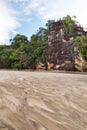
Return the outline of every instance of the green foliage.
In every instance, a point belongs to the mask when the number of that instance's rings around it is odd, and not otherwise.
[[[87,35],[83,36],[79,37],[81,36],[79,36],[75,38],[74,42],[74,46],[78,47],[78,48],[82,54],[82,55],[87,57]]]
[[[45,32],[40,28],[36,35],[35,34],[33,35],[32,36],[30,40],[29,44],[26,49],[25,49],[29,60],[28,61],[30,69],[31,68],[35,68],[36,64],[39,62],[45,63],[46,62],[46,58],[45,54],[47,53],[45,53],[46,47],[46,42],[47,40],[45,36],[47,35],[41,32]]]
[[[12,50],[11,49],[3,48],[0,52],[0,68],[10,68],[11,67],[10,56],[12,52]]]
[[[15,49],[16,49],[24,45],[25,44],[27,44],[28,40],[26,36],[24,35],[17,34],[14,38],[10,40],[11,42],[11,47]]]
[[[18,50],[15,50],[13,49],[11,54],[10,55],[9,60],[11,69],[12,68],[17,68],[17,63],[19,67],[19,54]]]
[[[65,32],[64,34],[66,38],[67,37],[74,36],[75,34],[75,27],[77,27],[77,22],[74,20],[68,15],[62,19],[63,25]]]
[[[47,33],[49,31],[50,25],[54,22],[56,21],[54,20],[48,20],[46,24],[47,29]]]

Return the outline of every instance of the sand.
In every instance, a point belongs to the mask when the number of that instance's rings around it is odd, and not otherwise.
[[[35,71],[37,72],[19,71],[13,71],[1,70],[0,73],[0,130],[87,130],[87,75],[81,74],[60,73],[46,72],[41,72]]]

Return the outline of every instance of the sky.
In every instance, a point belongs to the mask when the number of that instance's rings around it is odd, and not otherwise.
[[[31,35],[36,33],[39,28],[40,27],[44,27],[46,22],[50,19],[58,20],[59,19],[67,15],[74,16],[78,17],[76,19],[80,24],[81,25],[85,28],[87,28],[87,14],[86,16],[87,10],[87,0],[0,0],[0,44],[4,45],[5,44],[10,44],[9,41],[12,38],[17,34],[21,34],[26,35],[29,40]]]

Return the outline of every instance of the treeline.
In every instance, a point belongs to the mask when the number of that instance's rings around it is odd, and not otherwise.
[[[47,40],[47,36],[49,32],[49,28],[52,22],[54,22],[54,20],[49,20],[44,28],[42,27],[39,28],[36,34],[33,34],[30,39],[30,40],[24,35],[18,34],[12,39],[10,39],[10,45],[0,45],[0,68],[4,68],[21,69],[35,69],[36,65],[40,62],[44,64],[46,63],[46,56]],[[63,22],[63,26],[65,31],[65,37],[71,36],[74,35],[74,29],[77,25],[78,27],[78,23],[69,16],[63,17],[65,18],[59,19]],[[84,57],[87,57],[87,36],[86,34],[80,37],[76,37],[74,41],[74,45],[78,47]]]
[[[42,61],[40,62],[45,63],[46,59],[45,57],[46,43],[46,38],[42,39],[42,36],[38,36],[36,33],[36,35],[32,35],[31,39],[32,40],[28,41],[28,38],[24,35],[17,34],[12,40],[11,38],[11,45],[9,46],[6,45],[2,46],[1,44],[0,49],[0,68],[12,68],[17,69],[15,68],[21,69],[25,69],[29,68],[34,69],[37,63],[37,62]]]
[[[27,68],[31,69],[35,69],[36,63],[37,65],[40,60],[41,63],[45,63],[46,61],[46,57],[45,53],[46,54],[47,38],[47,34],[48,28],[39,28],[39,29],[35,35],[34,33],[31,37],[30,42],[28,39],[25,35],[18,34],[12,39],[10,39],[10,43],[12,44],[8,45],[0,45],[0,68],[8,68],[17,69],[15,68],[20,69],[27,69]]]

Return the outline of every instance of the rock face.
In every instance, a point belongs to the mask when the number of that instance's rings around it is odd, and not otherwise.
[[[79,71],[87,71],[87,61],[84,60],[78,49],[76,49],[74,50],[75,56],[75,68]]]
[[[74,38],[75,36],[70,37],[65,39],[64,36],[64,30],[63,26],[62,21],[58,21],[53,23],[52,23],[49,30],[50,30],[48,36],[48,43],[46,57],[47,55],[47,60],[48,64],[50,64],[54,64],[54,68],[56,69],[67,70],[74,70],[75,68],[75,63],[76,59],[75,58],[75,54],[72,53],[73,43]],[[76,36],[81,36],[84,32],[82,28],[80,27],[76,27],[75,30]],[[76,52],[75,52],[76,54],[78,53]],[[48,66],[49,69],[49,65]]]
[[[48,41],[47,54],[47,60],[50,64],[51,63],[55,64],[55,69],[58,64],[59,66],[59,68],[57,69],[70,70],[74,69],[74,58],[72,54],[72,41],[70,40],[66,41],[64,38],[64,30],[62,26],[62,22],[60,21],[56,22],[55,22],[51,25],[50,30],[48,37]]]

